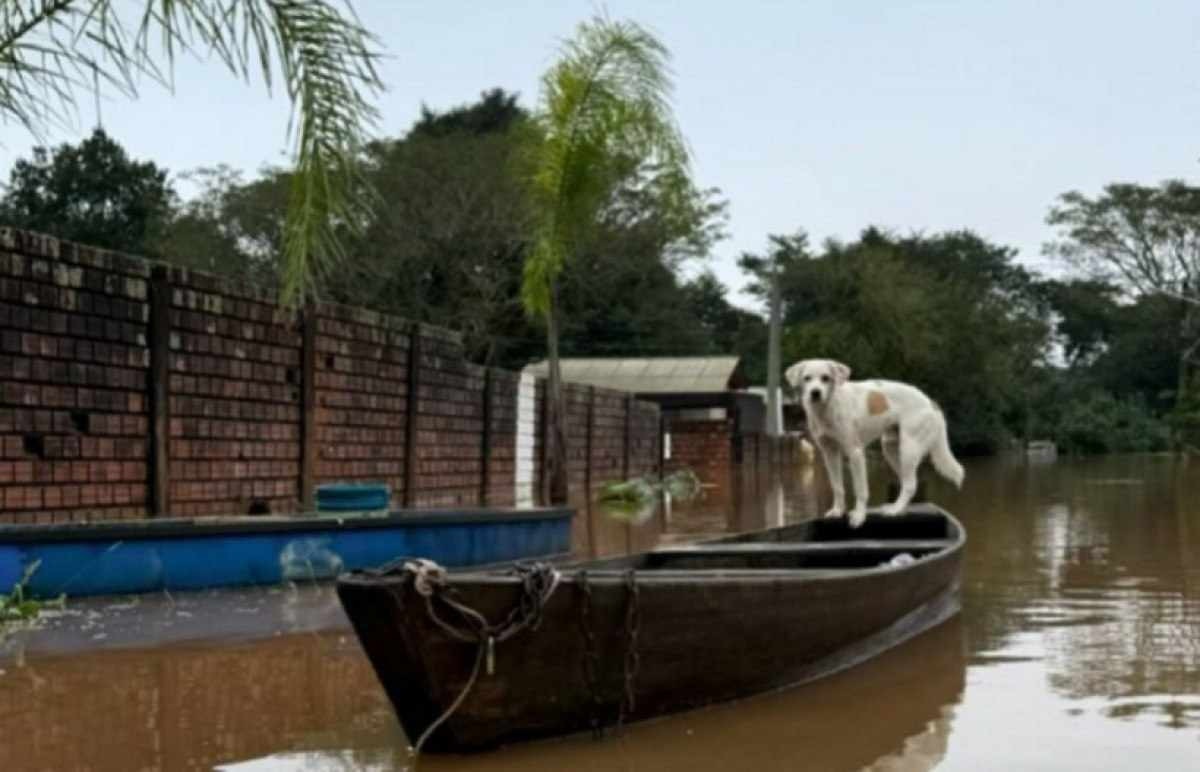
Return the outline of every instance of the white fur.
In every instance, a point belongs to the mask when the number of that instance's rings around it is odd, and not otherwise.
[[[843,457],[849,462],[856,502],[848,517],[851,527],[858,527],[865,520],[868,494],[865,448],[876,440],[881,440],[884,457],[902,485],[897,500],[882,509],[884,515],[895,516],[904,512],[916,491],[918,467],[927,455],[941,476],[961,488],[965,472],[950,450],[944,416],[936,404],[916,387],[899,382],[882,380],[850,381],[850,367],[832,360],[814,359],[794,363],[785,373],[786,382],[801,393],[810,435],[820,450],[826,465],[834,499],[826,517],[839,517],[845,512],[845,493],[843,483]],[[868,411],[868,399],[871,392],[884,394],[888,409],[874,416]]]

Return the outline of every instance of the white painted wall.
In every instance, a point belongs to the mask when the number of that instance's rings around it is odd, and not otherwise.
[[[534,446],[536,427],[536,378],[532,375],[521,373],[517,395],[517,413],[515,443],[515,506],[520,507],[531,507],[535,504],[534,487]]]

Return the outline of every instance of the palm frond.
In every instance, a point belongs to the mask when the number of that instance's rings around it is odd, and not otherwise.
[[[332,0],[143,0],[140,10],[128,0],[0,0],[0,121],[15,121],[40,138],[50,127],[68,125],[77,112],[76,95],[106,86],[125,96],[136,96],[138,80],[145,77],[170,87],[178,54],[214,55],[234,74],[245,79],[261,77],[269,89],[280,82],[293,106],[288,136],[293,139],[295,164],[285,236],[284,300],[295,303],[312,294],[323,272],[344,257],[338,233],[362,227],[370,201],[358,169],[359,154],[379,116],[371,100],[382,88],[374,65],[379,56],[375,39],[364,29],[347,4],[344,10]]]
[[[598,17],[580,25],[574,38],[564,45],[560,59],[542,78],[542,108],[538,117],[543,139],[534,145],[530,189],[537,218],[531,252],[526,261],[521,295],[528,312],[543,315],[549,313],[552,288],[571,254],[586,240],[616,184],[642,165],[652,165],[687,181],[688,153],[672,115],[670,100],[672,86],[666,48],[653,35],[635,23]]]

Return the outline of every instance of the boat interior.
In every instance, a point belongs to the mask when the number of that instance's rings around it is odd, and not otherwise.
[[[956,521],[940,513],[921,512],[893,518],[872,515],[859,528],[851,529],[843,518],[810,520],[769,530],[734,535],[692,544],[664,546],[642,553],[569,564],[574,567],[605,571],[634,569],[655,571],[740,570],[858,570],[885,566],[902,567],[955,546],[962,538]]]

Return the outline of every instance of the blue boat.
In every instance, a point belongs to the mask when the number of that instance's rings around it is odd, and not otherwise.
[[[380,565],[401,557],[426,557],[446,566],[469,566],[569,553],[572,511],[565,508],[535,508],[531,509],[399,510],[380,516],[250,516],[187,519],[173,518],[89,524],[0,525],[0,592],[9,592],[32,565],[36,564],[25,591],[40,598],[174,591],[330,579],[343,572]]]

